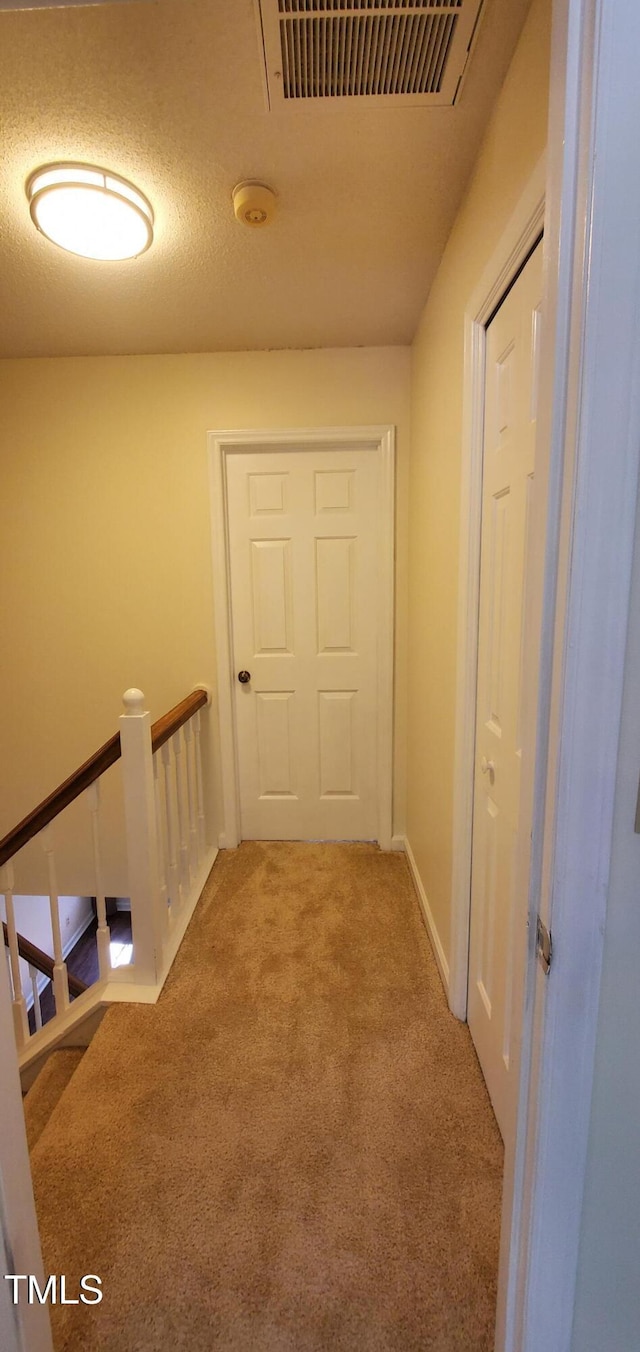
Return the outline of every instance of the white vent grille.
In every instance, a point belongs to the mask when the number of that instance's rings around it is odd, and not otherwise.
[[[301,101],[348,99],[413,104],[453,104],[464,71],[482,0],[260,0],[268,91],[271,106],[285,106]]]

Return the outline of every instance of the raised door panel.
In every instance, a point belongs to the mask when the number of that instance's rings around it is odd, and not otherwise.
[[[256,692],[255,702],[257,729],[258,773],[258,789],[261,798],[274,797],[296,797],[296,756],[294,716],[295,693],[291,691],[281,692]]]
[[[355,490],[356,470],[320,470],[315,472],[314,480],[315,488],[315,511],[318,515],[330,513],[341,513],[354,511],[356,504]]]
[[[250,541],[251,555],[252,603],[254,647],[254,655],[280,653],[293,653],[292,549],[290,539],[254,540]]]
[[[500,739],[504,722],[505,650],[508,618],[507,609],[509,553],[510,497],[508,489],[504,489],[491,499],[488,511],[485,515],[485,533],[483,548],[486,563],[483,572],[483,587],[486,599],[486,633],[483,645],[485,671],[482,685],[484,689],[484,720],[486,728]]]
[[[357,797],[356,746],[357,731],[355,722],[357,691],[319,691],[318,705],[320,795],[324,797]]]
[[[489,795],[485,793],[479,812],[479,832],[482,837],[482,862],[478,882],[477,896],[480,908],[480,927],[474,965],[474,979],[488,1019],[492,1017],[493,997],[495,933],[495,908],[490,904],[496,890],[498,859],[499,809]]]
[[[315,539],[316,558],[315,603],[317,622],[317,650],[319,654],[353,653],[356,648],[355,621],[355,587],[357,542],[355,538],[325,537]]]
[[[258,473],[248,474],[247,479],[249,491],[249,512],[250,516],[283,515],[287,510],[287,488],[289,474],[276,472],[268,473]]]

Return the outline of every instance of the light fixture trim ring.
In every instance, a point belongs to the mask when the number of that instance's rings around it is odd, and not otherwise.
[[[132,183],[121,175],[97,165],[76,161],[64,161],[41,165],[29,175],[25,185],[31,219],[39,233],[57,247],[76,256],[100,262],[120,262],[139,257],[148,250],[154,238],[153,228],[155,221],[153,209],[147,197]],[[37,219],[37,206],[48,196],[63,188],[76,188],[101,194],[108,198],[115,198],[133,210],[145,227],[146,239],[144,245],[133,254],[115,259],[101,258],[92,259],[91,255],[79,252],[50,237],[42,228]],[[98,174],[103,179],[103,183],[93,183],[73,178],[74,170]],[[38,189],[37,182],[48,174],[58,172],[69,172],[69,178],[47,183]],[[127,192],[118,192],[118,185],[125,187]]]

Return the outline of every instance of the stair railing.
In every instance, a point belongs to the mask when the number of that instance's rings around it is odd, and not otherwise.
[[[199,686],[152,726],[142,692],[133,688],[125,693],[119,731],[0,841],[0,893],[4,893],[6,909],[5,942],[8,948],[15,1033],[19,1051],[43,1036],[37,993],[37,971],[44,972],[52,981],[56,1017],[47,1026],[50,1036],[53,1023],[70,1025],[70,995],[75,995],[87,1010],[87,989],[69,974],[63,955],[53,824],[64,808],[85,793],[90,816],[97,919],[99,990],[93,993],[102,998],[112,985],[119,988],[118,998],[155,998],[153,994],[140,995],[140,988],[161,987],[216,854],[206,843],[201,737],[201,712],[210,702],[210,690]],[[100,817],[100,781],[105,772],[121,758],[122,764],[128,879],[132,919],[134,960],[130,967],[112,969],[104,883]],[[17,932],[14,903],[15,881],[13,861],[17,853],[37,836],[46,856],[53,949],[53,957],[44,954]],[[29,963],[35,1006],[36,1034],[30,1034],[27,1007],[21,983],[20,957]]]
[[[42,1027],[42,1014],[40,1002],[40,995],[37,984],[38,974],[44,975],[48,981],[53,981],[54,961],[50,955],[46,953],[20,933],[16,934],[18,955],[27,963],[33,998],[34,1019],[36,1030]],[[87,988],[85,983],[73,974],[68,973],[68,980],[70,997],[77,997],[83,994]],[[11,956],[11,948],[7,924],[3,920],[2,927],[5,947]]]

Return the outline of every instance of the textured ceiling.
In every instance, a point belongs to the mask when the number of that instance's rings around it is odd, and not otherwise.
[[[96,6],[0,12],[0,355],[8,356],[147,353],[406,343],[411,340],[491,110],[528,8],[528,0],[486,0],[479,36],[460,100],[455,108],[359,108],[352,103],[266,112],[253,0],[134,0]],[[107,264],[71,257],[48,243],[31,225],[23,186],[33,168],[56,159],[87,160],[131,178],[151,200],[156,214],[155,244],[141,259]],[[273,225],[254,231],[235,222],[230,192],[237,181],[255,176],[278,189],[280,210]]]

